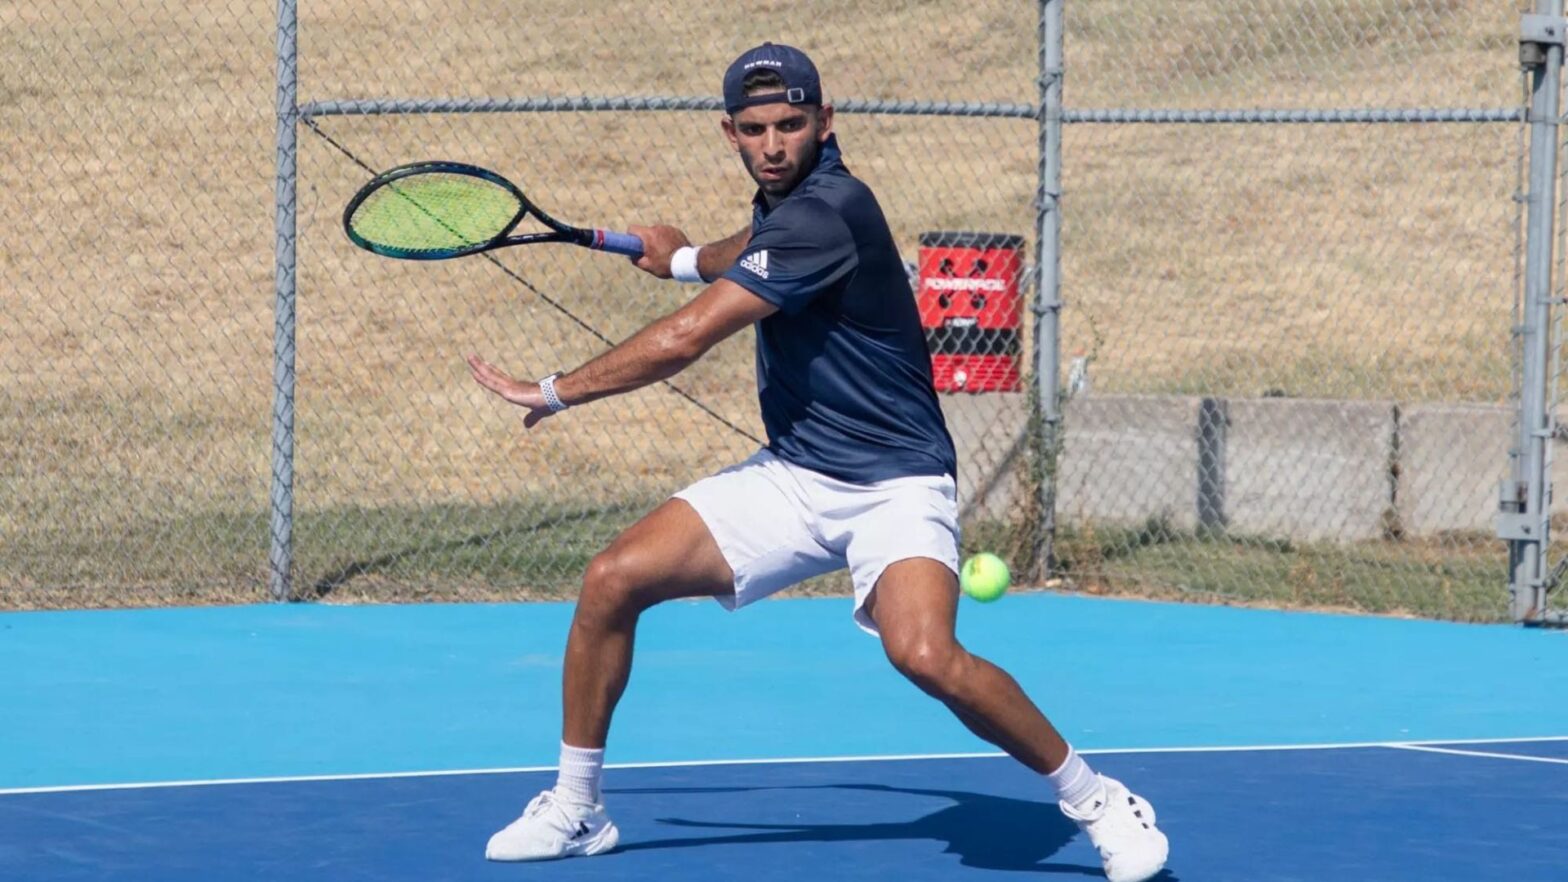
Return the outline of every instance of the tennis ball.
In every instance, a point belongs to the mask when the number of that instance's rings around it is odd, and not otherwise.
[[[1006,563],[997,555],[990,553],[979,553],[969,558],[962,566],[960,574],[960,583],[962,591],[973,599],[982,602],[992,602],[1004,595],[1010,584],[1010,572]]]

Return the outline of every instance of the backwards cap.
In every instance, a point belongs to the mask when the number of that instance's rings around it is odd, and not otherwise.
[[[726,112],[732,116],[746,107],[772,103],[780,103],[822,105],[822,91],[818,72],[814,64],[801,50],[785,45],[766,42],[739,56],[727,69],[723,82],[723,95]],[[747,96],[743,87],[745,77],[751,70],[772,70],[784,81],[785,91]]]

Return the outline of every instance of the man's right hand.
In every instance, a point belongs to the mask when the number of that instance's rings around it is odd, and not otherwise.
[[[626,231],[642,239],[644,251],[642,256],[634,261],[637,267],[660,279],[671,279],[670,265],[671,258],[675,251],[692,244],[685,233],[676,227],[664,225],[651,226],[629,225]]]

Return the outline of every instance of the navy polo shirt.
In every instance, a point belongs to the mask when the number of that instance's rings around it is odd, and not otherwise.
[[[779,308],[757,324],[756,368],[760,403],[770,451],[786,461],[847,482],[860,483],[917,475],[956,475],[956,455],[933,386],[930,356],[903,264],[882,211],[871,190],[845,168],[834,135],[820,149],[816,167],[770,210],[760,189],[754,199],[752,234],[745,251],[723,276]]]

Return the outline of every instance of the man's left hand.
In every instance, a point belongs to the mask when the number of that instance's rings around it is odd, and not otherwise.
[[[537,383],[517,380],[475,354],[465,357],[472,376],[479,384],[509,402],[529,410],[524,419],[524,427],[531,428],[552,414]]]

